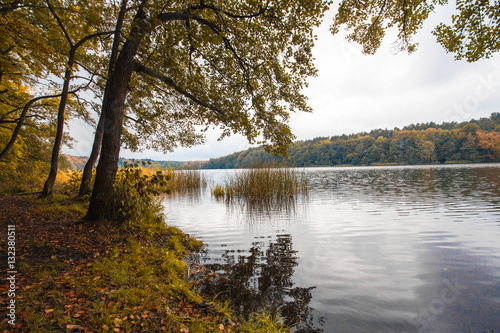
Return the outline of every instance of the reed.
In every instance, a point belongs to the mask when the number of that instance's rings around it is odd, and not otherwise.
[[[187,190],[198,189],[203,188],[207,186],[207,182],[205,178],[201,175],[200,171],[196,170],[178,170],[168,169],[164,171],[164,174],[168,175],[171,177],[169,185],[172,191],[182,191]]]
[[[159,171],[166,177],[169,178],[168,182],[166,187],[172,192],[181,192],[189,190],[198,189],[203,188],[207,186],[207,182],[199,170],[182,170],[168,169],[148,167],[143,167],[139,166],[138,168],[141,170],[141,174],[150,178]]]
[[[226,184],[215,186],[212,190],[213,195],[217,197],[223,197],[227,200],[244,199],[251,203],[278,203],[292,199],[299,195],[303,195],[307,194],[309,186],[309,180],[305,174],[294,169],[265,167],[267,168],[261,168],[245,170],[231,177]]]

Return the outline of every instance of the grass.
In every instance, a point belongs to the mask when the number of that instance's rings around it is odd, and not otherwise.
[[[165,176],[171,177],[166,188],[172,192],[181,192],[196,190],[203,188],[207,186],[207,181],[202,175],[199,170],[186,170],[164,169],[142,166],[140,165],[136,168],[140,170],[141,175],[151,178],[158,170]],[[58,172],[55,187],[55,191],[67,194],[77,194],[80,186],[82,170],[65,170]],[[6,193],[16,194],[15,188],[11,188],[10,192],[4,191]],[[16,192],[22,192],[25,190],[19,190]]]
[[[261,168],[245,170],[231,177],[225,185],[217,185],[212,188],[212,194],[217,197],[223,197],[229,201],[237,199],[243,199],[251,203],[277,203],[286,202],[297,197],[299,195],[307,195],[310,182],[305,174],[294,169],[284,168],[274,168],[266,167]]]
[[[283,333],[290,331],[283,323],[278,314],[272,315],[266,312],[260,312],[252,315],[249,320],[243,321],[243,322],[240,328],[244,331],[250,333],[268,332]]]
[[[15,330],[21,332],[235,332],[283,332],[288,331],[278,318],[263,313],[255,314],[247,322],[231,309],[230,304],[205,297],[197,291],[196,283],[187,278],[189,270],[184,257],[201,247],[202,243],[179,230],[155,219],[148,222],[142,218],[126,223],[117,224],[113,221],[103,221],[99,225],[79,222],[87,207],[85,202],[72,196],[56,194],[39,200],[33,196],[12,197],[0,197],[0,225],[5,229],[7,224],[15,224],[19,233],[16,250],[23,254],[17,258],[19,274],[17,278],[16,307],[17,318]],[[11,329],[3,317],[0,326]],[[1,295],[2,304],[8,301],[6,293]]]
[[[166,169],[164,172],[171,177],[170,184],[172,192],[180,192],[187,191],[195,189],[199,189],[207,186],[207,182],[205,178],[201,174],[199,170],[180,170]]]

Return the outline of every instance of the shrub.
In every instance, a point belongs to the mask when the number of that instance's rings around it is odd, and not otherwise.
[[[158,170],[153,175],[146,175],[136,162],[134,163],[125,163],[123,168],[118,173],[114,188],[114,196],[111,201],[110,207],[109,218],[121,222],[128,221],[132,224],[137,223],[159,223],[163,222],[162,206],[155,197],[163,193],[171,193],[167,187],[170,176]]]

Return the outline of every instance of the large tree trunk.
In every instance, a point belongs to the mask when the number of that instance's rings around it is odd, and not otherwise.
[[[96,172],[96,178],[88,211],[85,219],[90,220],[97,220],[106,214],[109,201],[114,195],[113,187],[118,165],[124,114],[125,102],[128,90],[128,85],[135,67],[134,57],[135,57],[141,41],[147,28],[146,14],[140,6],[135,17],[130,37],[125,43],[119,55],[113,72],[107,82],[106,89],[107,94],[106,103],[103,103],[104,127],[102,142],[101,154]]]
[[[63,88],[60,102],[58,111],[57,124],[57,129],[51,160],[51,167],[48,178],[45,183],[41,196],[46,196],[52,193],[58,170],[59,162],[60,151],[62,143],[64,127],[64,114],[69,92],[69,88],[72,68],[74,63],[74,59],[76,51],[76,49],[72,48],[68,62],[68,68],[66,69]]]
[[[105,116],[103,111],[101,113],[96,130],[96,131],[91,153],[83,171],[81,184],[79,191],[79,196],[83,196],[90,193],[92,176],[92,171],[100,153],[101,146],[104,129]],[[121,33],[123,22],[127,8],[127,0],[122,0],[121,6],[117,21],[112,49],[108,71],[108,78],[112,75],[117,59],[118,55]],[[105,88],[103,99],[103,104],[102,111],[106,109],[105,105],[107,101],[108,92]]]

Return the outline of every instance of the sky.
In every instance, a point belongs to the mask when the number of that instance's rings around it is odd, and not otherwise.
[[[456,61],[453,54],[448,54],[431,33],[437,23],[450,21],[453,8],[448,6],[438,9],[426,22],[414,39],[419,45],[418,50],[410,55],[404,52],[393,54],[390,46],[396,39],[396,31],[389,31],[383,44],[375,55],[362,55],[360,45],[347,42],[343,31],[334,36],[328,31],[334,15],[334,9],[327,13],[321,26],[314,31],[318,37],[313,52],[318,75],[308,80],[309,87],[304,90],[313,113],[292,113],[289,124],[297,140],[301,140],[367,131],[380,128],[385,129],[401,128],[412,123],[462,121],[487,117],[493,112],[500,112],[500,54],[471,64],[464,60]],[[208,132],[205,144],[190,148],[177,148],[174,152],[166,154],[149,150],[137,153],[122,149],[119,156],[129,158],[149,158],[155,160],[185,161],[206,160],[223,156],[251,147],[244,137],[237,134],[218,142],[219,131],[213,130]],[[72,121],[69,127],[69,134],[76,140],[72,149],[66,148],[62,152],[77,156],[89,156],[93,140],[93,129],[79,121]]]

